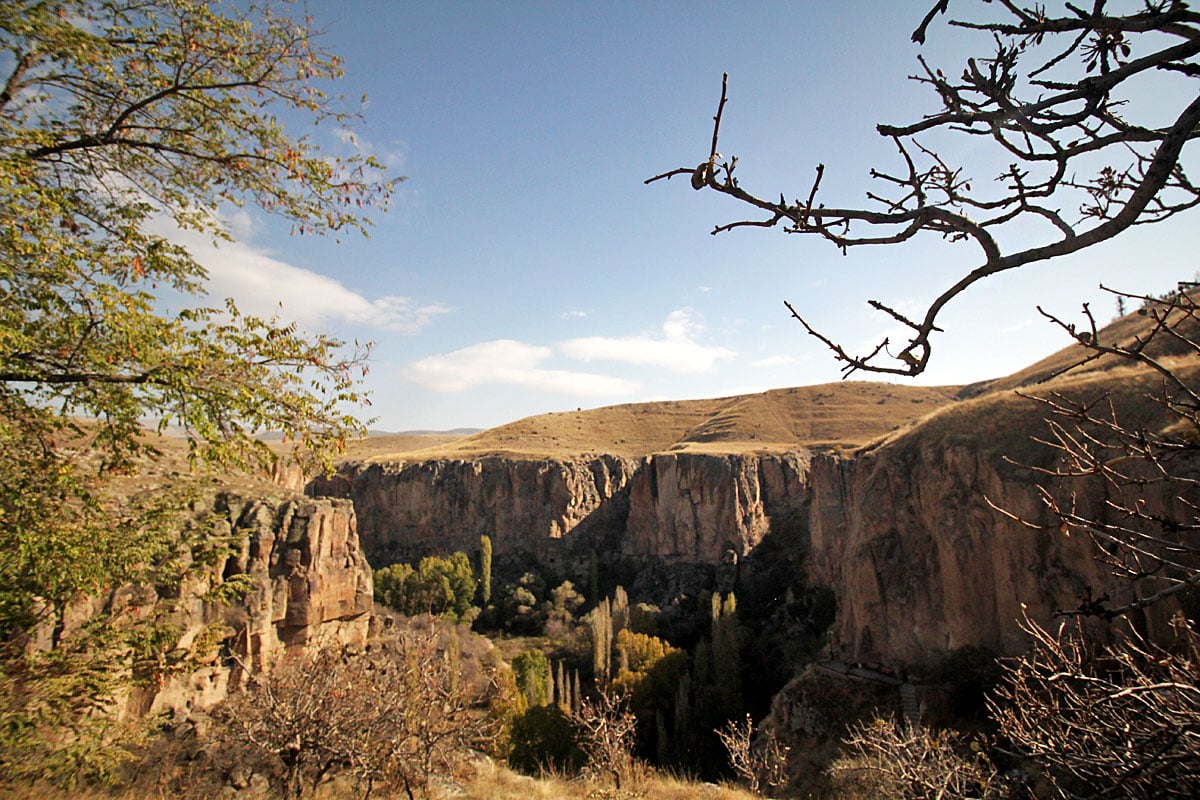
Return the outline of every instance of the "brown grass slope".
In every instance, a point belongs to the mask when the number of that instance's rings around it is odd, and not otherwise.
[[[1153,378],[1146,369],[1112,356],[1086,361],[1088,351],[1077,342],[1011,375],[962,387],[922,387],[858,381],[774,390],[756,394],[713,399],[630,404],[533,416],[452,441],[430,442],[431,446],[390,437],[372,437],[363,448],[356,444],[347,457],[358,461],[465,459],[491,456],[566,459],[608,454],[634,458],[665,452],[755,453],[784,451],[801,447],[823,450],[850,450],[924,432],[935,436],[948,433],[951,428],[991,448],[1021,451],[1027,446],[1031,424],[1040,422],[1046,410],[1014,393],[1014,389],[1033,394],[1061,391],[1073,397],[1094,396],[1111,390],[1124,397],[1125,408],[1155,405],[1136,400],[1152,391]],[[1148,335],[1152,320],[1140,310],[1113,321],[1099,331],[1100,342],[1129,344]],[[1167,336],[1159,336],[1148,351],[1165,363],[1190,372],[1195,358]]]
[[[855,448],[955,400],[959,387],[915,387],[872,382],[843,382],[714,399],[631,404],[532,416],[448,443],[417,451],[390,450],[386,437],[379,437],[368,460],[423,460],[495,456],[566,459],[606,453],[632,458],[669,451],[732,453],[778,452],[803,447],[824,449]]]
[[[902,427],[871,444],[872,448],[905,441],[912,445],[919,439],[927,447],[968,446],[985,456],[1002,456],[1013,464],[1042,465],[1055,454],[1036,440],[1050,438],[1048,407],[1033,398],[1046,398],[1070,406],[1097,404],[1101,414],[1115,415],[1126,428],[1163,432],[1176,429],[1181,419],[1160,401],[1164,384],[1163,376],[1152,368],[1112,354],[1095,358],[1093,352],[1077,342],[1025,368],[1000,378],[963,387],[959,402],[945,405],[928,416]],[[1159,332],[1144,351],[1191,386],[1200,382],[1200,360],[1185,342]],[[1114,321],[1097,332],[1100,344],[1129,346],[1148,338],[1154,322],[1138,310]],[[1200,338],[1193,322],[1179,328],[1192,339]]]
[[[1126,359],[1111,355],[1089,360],[1090,351],[1081,344],[1074,343],[1010,375],[964,387],[963,396],[969,397],[1032,386],[1055,380],[1059,375],[1066,374],[1076,377],[1086,374],[1099,377],[1114,370],[1124,370],[1130,366]],[[1104,346],[1131,346],[1139,340],[1146,340],[1153,329],[1153,321],[1144,309],[1139,309],[1102,326],[1097,333],[1097,341]],[[1145,349],[1147,355],[1174,365],[1180,357],[1194,356],[1186,344],[1164,332],[1159,332]],[[1199,338],[1196,324],[1190,320],[1179,325],[1179,330],[1194,339]],[[1076,324],[1079,330],[1090,333],[1085,318],[1065,321]],[[1190,293],[1193,302],[1200,303],[1200,288]],[[1065,331],[1060,333],[1064,340],[1069,341],[1069,336]]]

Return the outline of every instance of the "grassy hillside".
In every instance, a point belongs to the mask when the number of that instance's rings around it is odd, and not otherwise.
[[[952,419],[968,415],[992,448],[1022,450],[1027,444],[1031,422],[1039,423],[1045,411],[1013,392],[1017,389],[1034,394],[1061,391],[1073,396],[1096,396],[1110,389],[1127,396],[1133,386],[1139,397],[1152,390],[1150,372],[1119,357],[1090,358],[1089,350],[1077,343],[1010,375],[964,387],[925,387],[876,382],[848,382],[773,390],[757,394],[713,399],[632,404],[537,415],[468,436],[425,444],[412,437],[373,437],[351,451],[350,458],[381,461],[502,456],[533,458],[569,458],[608,453],[632,458],[662,452],[756,453],[797,449],[850,450],[920,431],[927,426],[934,433]],[[1127,345],[1147,338],[1154,320],[1141,309],[1112,322],[1098,333],[1101,343]],[[1194,356],[1183,351],[1178,340],[1159,335],[1146,351],[1170,366],[1190,370]],[[1124,404],[1134,423],[1142,412],[1157,419],[1159,409],[1126,396]]]
[[[349,456],[373,460],[467,458],[495,455],[534,458],[568,458],[598,454],[634,457],[669,451],[710,452],[775,452],[803,447],[833,449],[855,448],[954,401],[958,387],[916,387],[870,382],[848,382],[815,386],[773,390],[764,393],[713,399],[631,404],[529,417],[453,441],[414,451],[405,441],[382,437],[368,441],[373,452],[362,455],[354,448]]]

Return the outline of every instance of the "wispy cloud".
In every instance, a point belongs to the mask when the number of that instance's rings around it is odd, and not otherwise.
[[[478,343],[449,353],[427,357],[413,363],[405,370],[405,377],[427,388],[441,392],[461,391],[482,385],[497,384],[512,385],[560,394],[583,396],[613,396],[631,393],[637,389],[636,382],[598,374],[548,369],[539,366],[554,354],[551,349],[506,339]]]
[[[659,366],[676,373],[695,373],[711,370],[717,361],[733,358],[736,353],[722,346],[703,344],[699,340],[704,331],[703,317],[691,309],[681,309],[671,312],[663,324],[661,333],[619,337],[587,337],[568,340],[559,345],[559,351],[570,357],[585,361],[608,360],[637,365]]]
[[[794,356],[786,355],[774,355],[757,360],[751,363],[751,366],[758,368],[768,368],[792,365],[799,363],[800,359]]]
[[[163,235],[185,246],[209,272],[207,287],[211,303],[231,296],[243,312],[265,317],[278,317],[312,328],[341,324],[358,325],[407,334],[417,333],[450,308],[439,303],[421,303],[404,296],[388,295],[372,299],[352,290],[333,278],[286,263],[251,245],[240,241],[213,243],[203,236],[162,223]],[[250,235],[253,226],[248,217],[235,216],[230,222],[230,229],[236,234]]]

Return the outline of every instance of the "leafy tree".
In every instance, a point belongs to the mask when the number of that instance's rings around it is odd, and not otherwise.
[[[501,603],[503,608],[504,624],[512,632],[534,635],[542,631],[545,619],[541,604],[545,591],[545,582],[537,573],[525,572],[515,584],[506,584]]]
[[[418,581],[417,601],[421,610],[445,614],[457,620],[465,618],[472,607],[477,587],[469,557],[465,553],[455,552],[448,558],[432,556],[423,558],[418,566],[416,577]]]
[[[529,649],[517,654],[513,659],[513,669],[517,685],[530,707],[548,705],[551,699],[550,666],[545,654],[541,650]]]
[[[394,564],[375,572],[375,595],[377,600],[407,615],[427,613],[446,616],[457,621],[470,616],[477,586],[468,556],[460,551],[447,558],[431,556],[422,559],[415,570],[408,564]]]
[[[567,627],[575,622],[575,614],[586,601],[571,581],[565,581],[551,591],[547,611],[548,620],[558,622]]]
[[[607,684],[611,673],[611,650],[613,638],[613,623],[610,600],[606,597],[592,611],[589,616],[589,625],[592,641],[592,663],[594,680],[598,685],[603,686]]]
[[[686,680],[688,665],[687,653],[671,646],[657,637],[636,633],[626,629],[617,634],[615,647],[618,652],[621,666],[612,682],[613,691],[628,699],[629,710],[636,716],[638,747],[639,752],[647,757],[655,756],[659,763],[664,763],[672,756],[672,742],[679,743],[684,732],[676,727],[674,740],[667,727],[667,720],[677,721],[679,689]]]
[[[577,731],[568,715],[557,705],[530,707],[513,721],[511,732],[511,751],[507,760],[510,766],[527,774],[536,775],[546,771],[567,771],[572,769],[582,760]]]
[[[712,710],[719,718],[732,719],[742,709],[742,677],[741,650],[742,628],[736,617],[736,596],[731,592],[722,599],[719,593],[714,593],[712,600],[712,626],[713,682]]]
[[[481,601],[481,607],[485,609],[491,603],[492,586],[492,570],[493,550],[491,538],[485,534],[480,536],[480,558],[479,581]]]
[[[405,584],[415,572],[412,566],[406,563],[397,563],[374,571],[373,578],[374,599],[378,602],[403,612],[406,606]]]
[[[563,581],[560,585],[551,590],[549,599],[541,605],[546,618],[544,629],[545,635],[555,641],[561,649],[582,655],[586,648],[590,647],[590,642],[585,641],[588,634],[586,626],[579,623],[575,615],[586,601],[571,581]]]
[[[349,412],[365,399],[354,384],[367,350],[240,313],[233,304],[164,313],[171,299],[191,302],[204,293],[205,271],[189,252],[162,232],[174,228],[218,240],[230,238],[223,213],[247,202],[291,221],[299,234],[365,229],[364,209],[385,202],[390,188],[377,162],[357,155],[336,158],[283,129],[279,116],[350,125],[321,87],[340,75],[339,60],[314,43],[310,26],[255,2],[222,5],[198,0],[65,0],[55,2],[0,1],[0,363],[0,625],[6,680],[17,669],[25,638],[42,622],[54,631],[67,604],[142,575],[173,555],[172,528],[107,488],[110,477],[135,469],[140,457],[156,455],[141,433],[144,422],[184,431],[193,461],[228,467],[269,464],[275,457],[255,433],[279,431],[311,457],[322,459],[362,427]],[[45,708],[55,685],[24,672],[23,706],[5,705],[4,730],[25,730],[17,719],[34,707]],[[100,638],[78,649],[95,656]]]
[[[632,690],[640,673],[642,675],[668,654],[677,650],[660,638],[623,629],[617,634],[615,644],[619,656],[620,670],[613,684],[625,690]]]

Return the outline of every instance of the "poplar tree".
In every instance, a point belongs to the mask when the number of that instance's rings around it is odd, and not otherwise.
[[[713,666],[712,674],[718,708],[714,709],[719,715],[729,718],[740,711],[742,706],[740,638],[740,627],[736,617],[736,598],[732,592],[722,599],[718,593],[713,596],[713,606],[712,644]]]
[[[612,628],[613,636],[629,627],[630,619],[630,605],[628,595],[623,586],[618,585],[615,589],[611,603],[612,621]]]
[[[593,648],[593,671],[596,683],[600,685],[606,685],[611,672],[611,649],[613,637],[612,615],[610,601],[606,598],[597,605],[591,616],[591,628]]]
[[[491,600],[492,562],[493,552],[491,538],[487,535],[480,535],[480,576],[479,581],[480,587],[482,608],[486,609]]]

